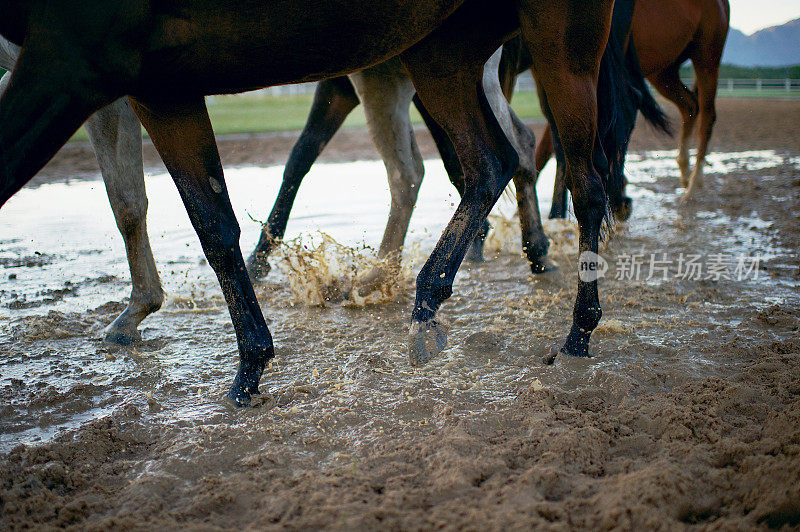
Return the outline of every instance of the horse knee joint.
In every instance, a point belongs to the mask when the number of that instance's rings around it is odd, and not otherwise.
[[[111,204],[118,228],[125,237],[132,235],[146,218],[148,203],[147,197],[139,194],[128,191],[124,191],[111,197]]]
[[[574,209],[576,217],[580,223],[599,221],[604,216],[607,205],[607,195],[599,176],[594,175],[590,177],[582,182],[571,188]]]
[[[216,220],[207,220],[211,223],[205,223],[199,228],[198,232],[204,252],[212,267],[220,266],[229,259],[239,246],[240,228],[235,218],[226,220],[224,216]]]

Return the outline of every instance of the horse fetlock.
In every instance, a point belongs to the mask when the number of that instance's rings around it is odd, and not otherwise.
[[[589,347],[591,331],[583,328],[576,324],[573,324],[564,345],[561,350],[562,353],[572,356],[579,357],[589,357]]]
[[[602,309],[598,303],[584,308],[576,308],[573,313],[573,324],[581,329],[590,332],[596,328],[602,317]]]
[[[165,298],[164,293],[159,285],[156,289],[145,291],[143,290],[137,293],[132,293],[131,300],[129,304],[129,309],[135,309],[136,314],[142,316],[142,319],[148,315],[158,311],[162,306]]]
[[[546,258],[549,250],[549,240],[544,236],[535,242],[525,244],[524,248],[531,270],[532,274],[539,274],[555,270],[555,266],[550,263]]]
[[[606,211],[607,201],[607,196],[600,176],[596,174],[589,174],[585,179],[579,180],[575,185],[570,188],[572,195],[573,204],[576,217],[579,223],[591,222],[602,218]]]
[[[612,210],[615,217],[618,221],[625,221],[629,219],[632,213],[632,200],[629,196],[624,196],[619,200],[614,202],[612,206]]]
[[[254,281],[258,281],[266,277],[271,270],[271,266],[268,261],[269,253],[265,252],[254,251],[247,260],[246,267],[251,280]]]
[[[386,265],[376,265],[367,273],[356,281],[358,293],[361,297],[365,297],[381,287],[381,285],[385,284],[398,275],[400,265],[399,260],[395,259],[393,254]]]

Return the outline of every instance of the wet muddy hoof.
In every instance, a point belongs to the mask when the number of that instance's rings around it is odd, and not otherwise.
[[[356,281],[356,289],[359,296],[364,297],[379,289],[381,285],[388,282],[389,274],[381,268],[376,266],[368,273]]]
[[[409,359],[412,366],[416,367],[424,365],[445,348],[447,344],[447,334],[450,328],[447,323],[434,319],[426,322],[414,322],[411,326],[409,336]]]
[[[266,257],[261,256],[257,256],[254,254],[247,260],[247,270],[251,280],[255,282],[260,280],[267,276],[271,269],[271,267]]]
[[[245,407],[250,405],[252,396],[258,396],[260,393],[257,388],[249,390],[235,383],[226,395],[226,399],[232,403],[235,407]]]
[[[103,338],[104,342],[125,346],[127,346],[141,341],[141,334],[138,330],[134,330],[132,333],[114,329],[107,329]]]
[[[570,333],[562,348],[555,344],[543,358],[543,363],[547,365],[553,364],[558,355],[585,358],[592,358],[588,350],[590,334],[583,332],[578,328],[574,328]]]
[[[555,271],[559,268],[555,264],[550,262],[546,258],[542,257],[534,260],[529,260],[530,264],[531,272],[536,275],[554,271]]]

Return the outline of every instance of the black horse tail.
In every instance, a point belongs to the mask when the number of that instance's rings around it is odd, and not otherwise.
[[[624,162],[638,112],[641,109],[647,120],[663,131],[669,131],[669,123],[665,115],[650,93],[638,63],[638,59],[630,41],[627,53],[624,48],[629,39],[633,14],[634,0],[616,0],[614,8],[611,31],[606,48],[601,59],[597,93],[598,111],[598,141],[601,149],[595,148],[594,163],[596,169],[604,179],[604,186],[608,199],[609,212],[605,219],[610,222],[613,218],[624,220],[631,214],[631,200],[625,194],[626,179],[624,175]]]
[[[669,136],[673,136],[672,126],[668,117],[661,107],[654,98],[648,87],[641,69],[637,53],[631,38],[626,54],[626,68],[630,81],[634,88],[640,95],[639,109],[646,121],[659,131]]]
[[[613,22],[609,39],[601,59],[597,92],[598,116],[598,141],[595,145],[594,154],[594,166],[602,178],[605,191],[609,201],[606,219],[610,228],[612,218],[623,219],[622,210],[625,199],[625,178],[622,169],[626,152],[639,107],[640,96],[629,81],[623,51],[620,42],[629,31],[629,20],[627,26],[619,23],[621,7],[625,5],[626,1],[616,1],[614,11]],[[621,31],[623,36],[618,36]]]

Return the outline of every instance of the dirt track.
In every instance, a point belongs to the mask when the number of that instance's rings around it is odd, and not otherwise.
[[[390,350],[380,357],[376,346],[402,343],[408,302],[345,312],[348,327],[337,337],[343,317],[333,309],[298,311],[288,308],[285,288],[268,285],[258,294],[275,330],[301,340],[278,355],[293,364],[315,364],[336,346],[350,354],[340,364],[359,388],[343,409],[325,402],[342,390],[317,386],[320,397],[283,389],[271,390],[279,405],[167,423],[155,413],[170,404],[154,404],[142,395],[115,399],[113,413],[37,447],[18,447],[0,459],[0,514],[4,527],[146,528],[401,529],[673,529],[696,525],[709,529],[800,526],[800,189],[800,102],[721,101],[713,151],[776,150],[775,163],[750,169],[745,156],[730,158],[725,173],[709,174],[702,196],[691,206],[677,205],[675,169],[639,183],[633,218],[604,249],[611,260],[637,252],[713,252],[758,250],[766,255],[763,282],[747,283],[681,280],[635,284],[607,277],[600,288],[605,320],[593,338],[596,360],[559,360],[551,370],[540,367],[541,355],[567,328],[574,291],[573,255],[556,245],[551,253],[560,270],[528,282],[525,261],[505,254],[484,265],[466,269],[445,312],[457,325],[452,341],[464,366],[439,361],[404,383],[405,356]],[[8,336],[0,346],[14,356],[51,348],[108,354],[82,337],[111,319],[108,308],[84,316],[60,317],[55,324],[67,336],[41,341]],[[84,388],[62,393],[4,381],[2,415],[32,415],[74,406]],[[220,143],[227,165],[282,163],[294,137],[266,136]],[[362,131],[341,134],[326,150],[326,161],[375,156]],[[75,171],[93,173],[89,151],[73,147],[49,166],[45,180]],[[536,377],[493,383],[469,382],[467,374],[493,365]],[[633,151],[674,148],[673,143],[639,130],[632,145]],[[512,397],[496,402],[478,400],[468,386],[504,386]],[[132,378],[154,379],[137,353],[121,350],[110,355],[131,361]],[[456,373],[451,399],[442,399],[439,375]],[[390,408],[369,401],[388,389],[402,399]],[[278,317],[293,312],[295,322]],[[383,429],[371,424],[379,416]]]

